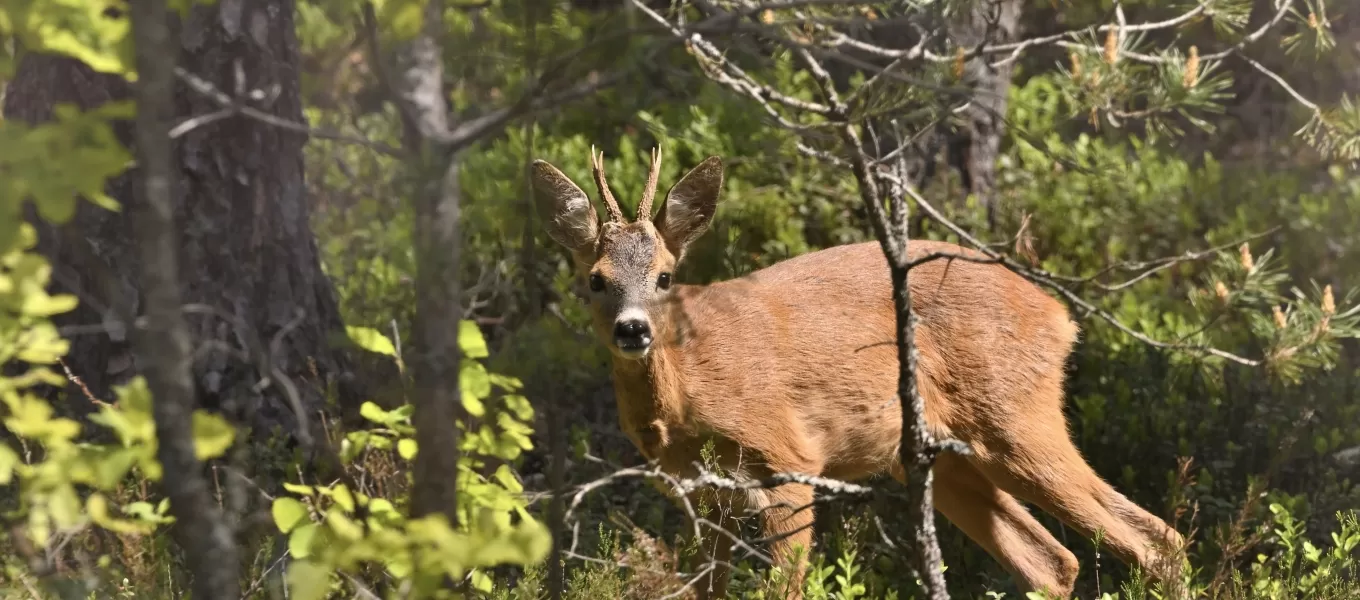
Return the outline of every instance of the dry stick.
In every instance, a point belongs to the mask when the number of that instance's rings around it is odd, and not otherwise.
[[[773,33],[774,27],[752,22],[743,22],[728,25],[770,39],[790,49],[799,48],[862,69],[877,70],[873,80],[888,78],[944,93],[951,91],[913,78],[891,68],[884,68],[833,50],[845,46],[884,58],[896,59],[892,66],[899,64],[901,59],[922,58],[937,62],[953,61],[959,57],[936,55],[925,51],[921,45],[905,50],[887,48],[856,40],[823,24],[812,23],[817,31],[832,36],[832,40],[823,45],[793,39]],[[1186,23],[1207,8],[1202,2],[1199,7],[1171,19],[1152,23],[1126,24],[1122,18],[1122,8],[1116,7],[1119,23],[1072,30],[1062,33],[1005,44],[975,47],[964,52],[964,58],[1009,51],[1011,56],[990,65],[994,68],[1016,61],[1024,50],[1048,44],[1103,53],[1103,48],[1067,41],[1080,32],[1146,32],[1171,28]],[[670,30],[672,34],[689,39],[708,75],[738,93],[755,99],[780,126],[795,132],[805,132],[818,127],[791,123],[766,100],[779,92],[758,83],[741,71],[735,79],[731,73],[714,72],[704,61],[727,62],[712,44],[701,38],[698,32],[707,28],[678,29],[653,11],[644,10],[648,17]],[[1201,61],[1217,60],[1231,56],[1238,56],[1246,60],[1306,107],[1318,115],[1317,104],[1303,97],[1280,76],[1242,55],[1240,50],[1258,41],[1281,22],[1295,0],[1279,0],[1274,15],[1264,24],[1224,50],[1201,56]],[[1164,64],[1174,59],[1144,54],[1121,49],[1119,56],[1150,64]],[[751,14],[752,7],[748,2],[741,12],[712,15],[705,23],[731,22],[739,14]],[[826,3],[853,6],[862,4],[853,0]],[[1079,166],[1063,160],[1064,166],[1071,168]],[[1009,124],[1004,115],[992,115]],[[1022,130],[1016,133],[1028,138]],[[799,107],[785,104],[794,110]]]
[[[133,330],[134,345],[154,399],[153,414],[158,442],[157,456],[163,468],[162,486],[170,502],[170,511],[178,523],[174,529],[193,577],[193,597],[206,600],[239,598],[237,550],[233,534],[213,500],[194,450],[192,419],[196,393],[190,372],[190,336],[181,312],[173,199],[171,195],[172,159],[169,133],[174,114],[173,93],[174,70],[179,48],[170,35],[166,0],[136,0],[131,8],[139,80],[137,84],[136,151],[141,172],[138,183],[141,201],[134,205],[134,226],[139,246],[147,328]]]
[[[915,343],[916,314],[911,310],[910,288],[908,282],[909,264],[905,200],[900,193],[891,196],[891,217],[883,212],[883,194],[862,144],[860,134],[850,120],[847,108],[835,88],[834,81],[823,65],[807,49],[799,49],[793,54],[809,73],[832,110],[831,118],[842,123],[840,130],[843,144],[849,154],[861,198],[870,214],[875,234],[890,265],[897,325],[897,339],[899,366],[898,396],[902,406],[902,431],[898,457],[906,473],[909,519],[913,524],[915,547],[912,559],[926,596],[932,600],[945,600],[949,597],[941,566],[942,561],[935,528],[932,487],[932,466],[940,448],[926,429],[923,402],[916,383],[916,371],[919,355]]]
[[[934,526],[934,512],[931,485],[931,467],[938,448],[925,429],[923,407],[915,382],[915,368],[918,356],[914,343],[914,316],[910,309],[910,291],[907,283],[908,261],[905,236],[898,240],[891,233],[896,230],[905,231],[905,224],[892,224],[883,210],[881,193],[855,128],[849,121],[848,109],[837,93],[830,75],[806,48],[794,48],[794,55],[813,77],[824,97],[819,109],[824,108],[827,117],[842,124],[838,130],[851,157],[861,198],[870,214],[877,238],[892,268],[894,297],[898,320],[899,373],[899,398],[903,405],[903,425],[900,460],[908,473],[908,507],[913,524],[916,551],[912,557],[927,596],[933,600],[947,600],[948,595],[940,565],[940,552]],[[709,72],[728,72],[724,84],[762,100],[777,98],[774,94],[754,92],[765,88],[721,59],[717,49],[694,33],[688,40],[700,55],[721,66]],[[637,0],[633,3],[655,20],[676,31],[653,11]],[[893,215],[905,218],[905,200],[898,200],[893,207]]]
[[[401,156],[400,150],[382,143],[323,129],[316,128],[281,117],[247,105],[244,99],[234,98],[218,88],[207,80],[176,66],[174,72],[176,77],[195,92],[211,100],[223,108],[220,110],[186,119],[170,130],[168,134],[170,138],[178,138],[197,128],[222,119],[239,115],[279,128],[321,139],[326,139],[359,145],[389,156]]]
[[[906,496],[893,487],[879,488],[833,479],[789,472],[776,473],[765,478],[736,480],[715,474],[698,463],[692,465],[698,474],[692,478],[682,478],[665,473],[654,464],[647,467],[621,467],[587,454],[588,461],[610,467],[612,471],[594,480],[576,485],[572,490],[558,490],[529,497],[530,504],[544,497],[560,496],[570,493],[572,500],[565,516],[571,520],[586,496],[625,479],[642,479],[657,480],[665,484],[679,501],[682,510],[692,522],[696,534],[706,527],[730,541],[734,550],[738,549],[767,565],[774,565],[774,559],[751,545],[783,539],[788,533],[752,541],[743,540],[738,533],[697,515],[689,495],[700,490],[709,489],[741,492],[756,489],[768,489],[791,483],[803,483],[819,490],[818,497],[808,504],[796,507],[782,502],[779,507],[798,512],[809,510],[814,506],[845,498],[864,500],[887,498],[900,503]],[[562,553],[568,558],[603,565],[645,570],[624,561],[609,560],[577,554],[580,521],[573,520],[573,543]],[[684,587],[691,587],[716,566],[734,566],[729,562],[718,561],[710,556],[707,564],[697,566],[697,576],[685,572],[681,576],[694,576]],[[897,546],[889,540],[889,546]]]

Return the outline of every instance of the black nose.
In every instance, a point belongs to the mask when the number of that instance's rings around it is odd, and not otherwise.
[[[640,320],[625,320],[616,322],[614,333],[616,345],[623,349],[644,349],[650,345],[651,341],[650,329],[646,321]]]

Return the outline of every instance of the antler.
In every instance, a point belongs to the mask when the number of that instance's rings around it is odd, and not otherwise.
[[[646,186],[639,204],[636,217],[639,221],[645,219],[650,220],[652,217],[652,207],[658,181],[661,159],[661,152],[659,147],[654,147],[652,151],[650,169]]]
[[[591,157],[594,179],[612,221],[621,223],[625,222],[622,211],[609,189],[606,178],[603,161],[603,150],[596,154],[593,144],[591,150]]]

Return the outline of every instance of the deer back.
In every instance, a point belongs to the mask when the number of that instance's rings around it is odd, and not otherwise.
[[[785,471],[822,465],[822,475],[850,479],[884,470],[895,461],[901,429],[901,410],[897,395],[899,369],[895,314],[888,263],[876,242],[835,247],[790,259],[744,277],[707,286],[683,286],[669,306],[668,326],[649,364],[615,368],[620,408],[632,421],[659,420],[666,438],[646,436],[645,445],[664,445],[680,456],[669,462],[689,462],[699,443],[711,438],[740,451],[747,464],[776,464]],[[927,407],[927,422],[936,434],[970,437],[1004,422],[1020,423],[1028,409],[1029,391],[1062,379],[1064,361],[1078,334],[1063,305],[1005,267],[966,260],[939,259],[914,267],[909,276],[920,359],[918,385]],[[982,258],[979,254],[949,243],[918,241],[910,245],[912,256],[936,253]],[[651,423],[629,423],[636,428],[647,429]]]

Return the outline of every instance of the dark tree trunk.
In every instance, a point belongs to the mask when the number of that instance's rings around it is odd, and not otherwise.
[[[361,397],[349,365],[335,290],[321,270],[305,197],[302,149],[307,137],[242,116],[233,116],[196,127],[175,141],[172,190],[179,236],[181,294],[186,305],[201,305],[186,314],[195,351],[192,375],[202,404],[225,410],[261,431],[298,432],[294,404],[300,405],[312,424],[328,390],[339,392],[342,408]],[[119,304],[141,315],[139,267],[127,208],[136,203],[130,171],[110,181],[107,189],[126,209],[117,214],[83,203],[71,223],[59,228],[39,224],[41,252],[53,262],[55,286],[80,298],[80,308],[58,320],[73,344],[67,362],[100,399],[110,399],[109,387],[137,373],[126,335],[113,319]],[[248,101],[255,107],[293,122],[302,121],[299,81],[299,50],[294,28],[293,1],[223,0],[213,5],[196,7],[176,29],[182,48],[179,66],[231,95],[261,90],[264,99]],[[73,103],[85,109],[130,96],[127,83],[116,77],[100,74],[71,59],[29,54],[21,63],[4,101],[4,117],[32,122],[50,120],[54,103]],[[176,90],[176,113],[179,120],[214,113],[223,106],[180,83]],[[116,128],[122,143],[132,145],[130,122]],[[86,413],[91,404],[77,399],[71,412]]]
[[[902,132],[912,137],[907,159],[911,178],[918,187],[926,186],[940,169],[955,169],[968,192],[977,196],[990,228],[995,228],[997,206],[995,166],[1004,134],[1008,93],[1013,71],[1011,64],[995,67],[989,65],[1004,56],[992,54],[967,61],[960,80],[952,84],[955,93],[941,92],[941,104],[952,107],[968,104],[968,108],[954,119],[943,121],[924,134],[911,130]],[[945,31],[933,46],[936,52],[947,52],[944,42],[970,50],[980,44],[995,45],[1017,40],[1021,32],[1021,0],[981,0],[968,5],[968,10],[940,23],[910,23],[900,19],[864,29],[862,35],[868,41],[885,47],[903,49],[915,46],[921,40],[917,31]],[[873,124],[879,140],[863,140],[873,156],[884,156],[900,144],[887,124],[896,116],[887,115]],[[854,73],[861,72],[868,79],[876,71],[860,69],[848,62],[832,60],[826,64],[840,86],[846,86]],[[860,52],[849,52],[859,62],[884,67],[890,60]],[[915,65],[902,65],[896,71],[907,77],[920,77],[924,63]]]
[[[1011,64],[995,67],[990,66],[998,57],[990,55],[968,61],[965,67],[964,83],[972,92],[969,107],[964,113],[965,121],[950,141],[950,164],[959,169],[969,192],[977,197],[985,212],[989,229],[995,231],[998,205],[996,194],[996,164],[1004,131],[1012,69]],[[954,42],[966,48],[1014,41],[1018,37],[1021,8],[1019,0],[993,0],[975,3],[950,26],[950,36]]]

